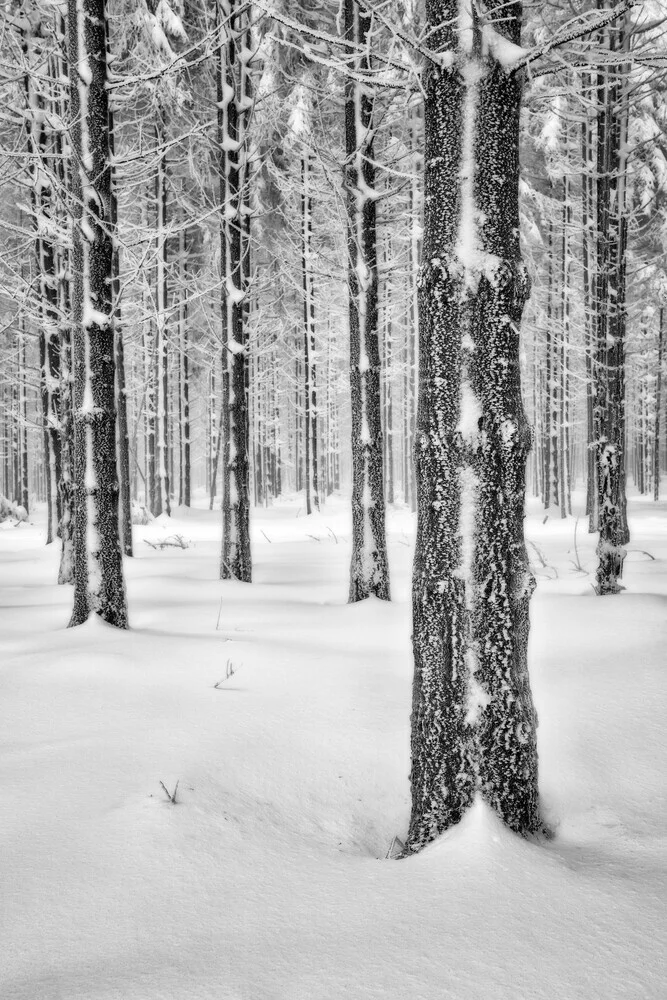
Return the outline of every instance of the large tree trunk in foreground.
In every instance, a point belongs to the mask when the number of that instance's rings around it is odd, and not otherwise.
[[[390,597],[385,525],[380,363],[378,327],[378,289],[374,154],[373,141],[373,101],[367,86],[349,78],[346,84],[345,108],[348,206],[348,263],[352,437],[352,510],[353,530],[349,601],[355,602],[373,595],[386,601]],[[371,16],[359,7],[357,0],[344,0],[345,41],[358,45],[365,45]],[[358,69],[370,72],[370,60],[364,56],[358,60]]]
[[[426,74],[425,227],[420,292],[420,379],[416,453],[418,496],[418,530],[413,579],[413,638],[415,661],[412,725],[412,811],[406,854],[417,851],[459,819],[479,794],[513,830],[524,833],[539,830],[536,721],[527,672],[528,606],[533,585],[523,538],[525,464],[531,437],[521,403],[518,329],[529,285],[519,252],[518,151],[521,82],[482,51],[482,38],[469,3],[428,0],[427,11],[430,47],[455,56],[441,71],[431,64]],[[489,15],[497,31],[516,44],[520,40],[521,4],[511,3]]]
[[[74,462],[75,514],[74,543],[75,583],[74,606],[70,625],[82,624],[93,612],[114,626],[127,628],[127,614],[118,521],[119,488],[116,463],[114,334],[111,303],[113,245],[112,241],[111,178],[106,80],[107,26],[104,0],[69,0],[68,13],[72,142],[76,166],[72,173],[73,238],[72,257],[73,287],[72,293],[75,455]]]

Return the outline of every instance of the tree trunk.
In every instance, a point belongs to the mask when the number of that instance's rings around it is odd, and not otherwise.
[[[117,241],[114,241],[112,264],[113,269],[112,292],[115,357],[117,424],[117,440],[120,496],[120,532],[123,555],[133,557],[130,476],[129,434],[127,412],[127,394],[125,374],[124,347],[121,319],[120,292],[120,255]],[[116,191],[117,181],[114,167],[111,174],[111,221],[114,233],[117,229],[118,217],[118,204]],[[113,115],[110,108],[108,117],[109,151],[113,163],[114,157],[114,134]]]
[[[612,66],[602,66],[598,76],[598,132],[597,205],[598,242],[596,288],[597,310],[597,347],[595,363],[595,400],[594,405],[598,498],[598,560],[596,592],[601,595],[619,593],[626,545],[629,540],[626,510],[625,481],[625,371],[627,218],[626,207],[626,176],[628,103],[626,88],[627,67],[623,62]],[[624,18],[620,26],[606,28],[610,52],[619,54],[626,49],[627,37]]]
[[[664,333],[664,307],[660,307],[659,314],[658,344],[657,359],[654,428],[653,475],[653,497],[655,501],[659,501],[660,491],[660,452],[661,430],[662,382],[663,345]]]
[[[413,580],[413,642],[415,658],[412,723],[412,809],[406,854],[417,851],[459,819],[479,794],[513,830],[524,833],[540,829],[537,781],[536,720],[527,671],[528,603],[534,586],[523,538],[525,467],[531,436],[521,403],[518,329],[529,286],[519,247],[518,156],[521,79],[506,73],[491,55],[482,56],[482,34],[471,1],[427,0],[427,30],[430,48],[446,55],[439,70],[432,62],[425,75],[425,230],[420,286],[420,361],[417,439],[418,528]],[[487,15],[496,30],[517,45],[520,41],[521,5],[511,3]]]
[[[235,0],[217,0],[218,24],[225,23],[226,41],[220,48],[217,71],[219,170],[219,191],[221,210],[221,261],[223,281],[222,319],[223,333],[223,397],[224,404],[223,531],[220,576],[250,583],[252,572],[249,526],[250,509],[248,382],[248,344],[244,303],[247,295],[249,242],[244,210],[244,191],[247,184],[247,124],[251,104],[249,70],[245,52],[250,50],[248,12]]]
[[[383,451],[381,417],[381,381],[378,324],[378,293],[373,116],[373,102],[369,87],[349,78],[346,83],[345,116],[348,210],[348,264],[352,433],[352,511],[353,529],[349,600],[354,603],[371,595],[389,601],[390,595],[385,526],[385,508],[383,490]],[[355,45],[366,46],[370,16],[355,0],[344,0],[345,40]],[[370,72],[370,58],[363,56],[356,59],[361,71]]]
[[[587,116],[581,126],[581,136],[583,171],[582,180],[582,253],[584,304],[586,396],[586,512],[589,517],[589,532],[597,531],[597,504],[596,463],[594,443],[594,380],[593,376],[596,329],[595,312],[596,306],[594,276],[594,262],[592,258],[595,248],[594,190],[592,153],[593,141],[591,124]]]
[[[75,476],[75,531],[74,535],[75,591],[71,626],[84,623],[93,612],[112,625],[127,628],[127,613],[118,520],[118,480],[116,464],[114,338],[111,294],[113,271],[113,229],[111,207],[111,172],[109,150],[107,78],[107,24],[104,0],[69,0],[68,13],[70,67],[70,96],[73,150],[76,164],[72,172],[72,262],[73,282],[72,301],[74,384]]]
[[[168,449],[169,445],[168,401],[169,395],[167,327],[167,266],[168,262],[167,225],[167,173],[168,167],[166,153],[160,151],[155,179],[156,228],[156,283],[155,287],[156,317],[155,376],[156,398],[155,430],[156,460],[156,476],[154,514],[171,514]],[[165,139],[164,122],[160,119],[155,129],[156,146],[159,150]]]

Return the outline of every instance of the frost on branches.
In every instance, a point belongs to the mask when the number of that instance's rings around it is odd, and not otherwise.
[[[412,725],[412,811],[406,854],[415,852],[461,818],[476,796],[481,796],[512,830],[525,833],[540,829],[537,780],[536,721],[527,672],[528,606],[533,587],[523,536],[525,463],[531,437],[520,399],[519,326],[529,287],[519,250],[518,151],[521,80],[499,60],[498,34],[512,45],[520,44],[521,4],[510,3],[487,15],[497,31],[481,30],[473,3],[431,0],[427,4],[427,29],[435,55],[425,75],[425,220],[423,262],[420,283],[420,386],[416,445],[418,528],[413,580],[413,640],[415,659]]]

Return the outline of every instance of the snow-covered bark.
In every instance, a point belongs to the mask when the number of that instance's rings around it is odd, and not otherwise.
[[[594,387],[593,372],[595,336],[595,306],[594,259],[595,243],[594,194],[594,177],[595,159],[593,149],[593,126],[587,115],[581,123],[581,157],[583,166],[582,183],[582,255],[584,306],[586,389],[587,447],[586,476],[586,511],[589,517],[589,531],[596,531],[597,521],[596,460],[594,446]],[[582,74],[582,89],[588,77]]]
[[[169,445],[168,397],[169,391],[167,329],[167,267],[168,263],[167,240],[167,156],[163,151],[159,156],[155,178],[156,242],[155,299],[156,316],[155,365],[155,498],[153,512],[156,516],[164,513],[170,516]],[[164,143],[165,137],[161,111],[159,111],[155,131],[155,140],[158,150]]]
[[[609,50],[614,61],[614,66],[602,66],[598,74],[597,239],[596,303],[597,336],[595,364],[594,433],[598,498],[598,566],[596,575],[598,595],[619,592],[626,546],[629,539],[626,510],[625,483],[625,343],[627,316],[626,297],[627,207],[626,203],[628,103],[627,82],[628,68],[623,56],[628,44],[628,35],[623,18],[619,26],[606,29]]]
[[[217,21],[220,32],[217,77],[219,177],[222,290],[224,443],[223,448],[223,531],[220,576],[247,582],[251,581],[252,569],[249,528],[250,491],[249,483],[248,344],[245,320],[248,279],[249,247],[246,204],[246,189],[248,182],[247,129],[252,100],[250,90],[250,61],[252,56],[248,9],[236,0],[217,0]]]
[[[58,488],[61,475],[61,456],[59,402],[60,393],[56,263],[54,195],[52,180],[56,158],[53,150],[54,141],[48,123],[53,86],[37,80],[27,71],[24,78],[25,109],[31,201],[31,212],[35,234],[35,245],[39,333],[40,394],[42,406],[45,475],[48,510],[47,525],[47,544],[54,540],[62,513],[61,495]],[[22,50],[27,68],[42,56],[39,36],[35,47],[33,35],[41,35],[40,26],[27,20],[22,33]],[[49,68],[52,78],[54,73],[53,59],[49,57]]]
[[[437,53],[425,73],[425,224],[420,286],[420,361],[416,453],[418,501],[418,529],[413,578],[413,640],[415,659],[412,723],[412,811],[406,853],[415,852],[459,819],[479,793],[511,828],[524,833],[540,828],[537,781],[536,718],[530,691],[527,666],[528,606],[533,586],[523,536],[525,462],[531,437],[520,399],[519,324],[530,285],[519,252],[518,151],[521,79],[505,71],[485,42],[491,22],[497,42],[520,43],[521,4],[511,2],[490,14],[483,33],[471,0],[427,0],[429,46]]]
[[[654,437],[653,460],[653,497],[655,501],[659,501],[660,491],[660,463],[661,429],[662,383],[662,372],[664,341],[664,319],[665,309],[661,305],[659,312],[658,342],[655,393],[655,407],[653,433]]]
[[[320,487],[318,469],[317,361],[315,330],[315,296],[313,266],[313,201],[312,182],[313,166],[311,114],[305,86],[300,86],[297,91],[297,99],[289,121],[291,131],[299,144],[300,182],[299,198],[300,230],[300,261],[303,329],[303,435],[306,514],[311,514],[312,510],[320,508]]]
[[[385,525],[385,506],[383,490],[383,442],[381,416],[381,382],[379,345],[376,204],[373,120],[373,99],[367,86],[348,77],[345,96],[346,178],[348,205],[348,264],[352,438],[352,511],[353,529],[349,600],[354,603],[371,595],[389,601],[390,594]],[[353,45],[366,45],[370,15],[354,0],[343,0],[344,36],[353,54]],[[366,55],[358,57],[359,69],[370,70],[370,58]]]
[[[112,269],[112,291],[114,332],[117,424],[117,445],[120,498],[119,521],[123,555],[133,556],[131,504],[129,433],[127,409],[127,393],[125,373],[123,328],[121,322],[120,289],[120,258],[117,240],[113,248]],[[111,219],[114,233],[117,229],[118,217],[117,177],[115,167],[112,167],[111,186]],[[110,108],[108,119],[109,127],[109,151],[112,163],[114,159],[114,118]]]
[[[71,247],[59,243],[57,247],[57,280],[59,327],[58,335],[60,384],[59,389],[59,422],[61,433],[61,476],[59,482],[59,490],[62,513],[59,528],[61,543],[61,554],[58,577],[58,584],[74,584],[74,444],[73,399],[72,330],[70,319],[72,278],[71,269]],[[55,171],[61,190],[66,191],[70,186],[71,171],[74,167],[64,155],[64,145],[61,133],[56,135],[56,147]],[[65,48],[66,26],[64,18],[59,20],[59,36],[61,53]],[[69,70],[62,56],[59,61],[62,76],[67,78]],[[64,120],[64,99],[59,95],[59,116]]]
[[[93,612],[114,626],[127,627],[127,613],[118,522],[118,481],[116,459],[114,381],[114,336],[111,301],[113,238],[108,122],[107,71],[107,24],[104,0],[68,0],[68,23],[71,135],[74,163],[72,174],[72,302],[74,390],[74,481],[75,503],[74,547],[75,589],[71,626],[83,623]]]
[[[312,268],[312,223],[313,203],[311,189],[311,155],[304,149],[301,155],[301,193],[300,197],[301,219],[301,255],[304,337],[304,367],[305,377],[304,394],[306,498],[306,511],[309,515],[313,508],[320,509],[318,465],[317,371],[315,333],[315,303]]]
[[[179,464],[180,474],[179,497],[179,505],[190,506],[191,502],[191,451],[190,428],[190,384],[188,330],[188,301],[187,293],[179,300],[179,404],[178,408],[179,424],[180,459]],[[179,265],[181,270],[183,286],[187,289],[189,272],[187,254],[189,250],[186,241],[184,228],[181,228],[179,239]]]

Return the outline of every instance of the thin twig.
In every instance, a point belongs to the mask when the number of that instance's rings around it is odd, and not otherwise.
[[[173,804],[177,804],[177,792],[180,778],[176,783],[173,794],[169,792],[165,784],[160,779],[160,784],[163,789],[169,800]]]

